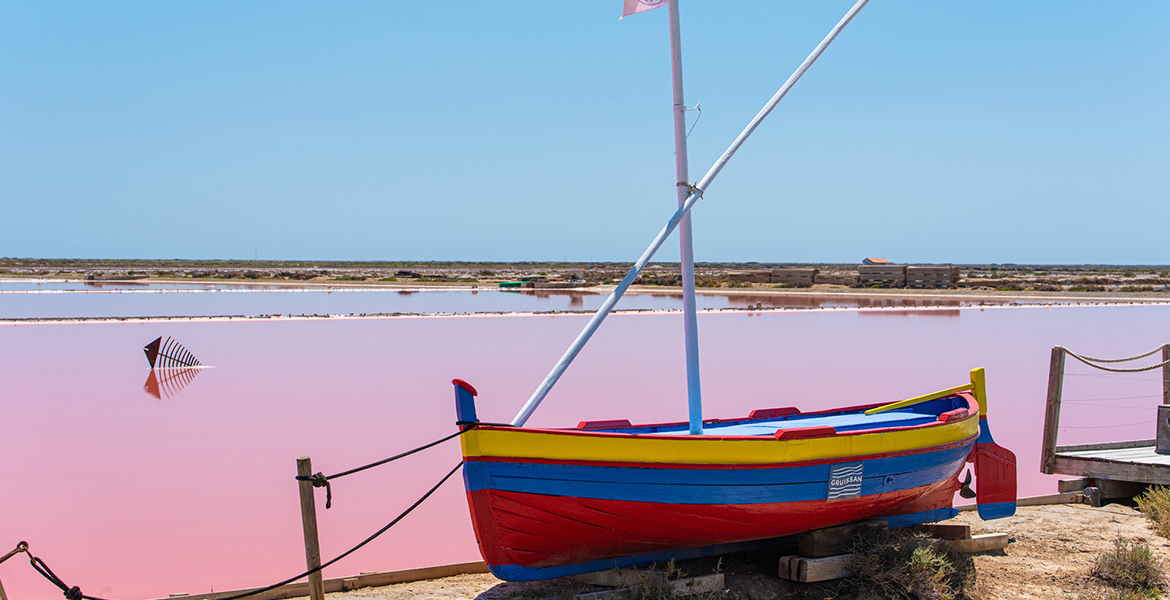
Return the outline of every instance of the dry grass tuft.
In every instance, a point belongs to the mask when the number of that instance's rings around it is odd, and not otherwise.
[[[1170,538],[1170,488],[1159,486],[1152,486],[1135,499],[1138,509],[1152,521],[1156,533],[1164,537]]]
[[[687,577],[687,573],[676,567],[675,561],[671,560],[665,566],[665,571],[655,571],[652,564],[651,570],[638,577],[634,583],[629,589],[629,597],[635,600],[674,600],[685,597],[679,595],[672,583]],[[688,595],[684,596],[689,600],[717,600],[727,595],[727,589],[714,592]],[[715,574],[721,571],[722,559],[720,559],[715,569]]]
[[[974,577],[973,562],[967,556],[941,552],[929,538],[903,530],[885,535],[860,540],[853,550],[854,561],[851,567],[855,575],[847,584],[858,598],[913,600],[969,600],[974,598]]]
[[[1135,594],[1137,598],[1157,598],[1161,587],[1165,580],[1165,575],[1162,565],[1145,542],[1138,540],[1128,541],[1120,538],[1115,541],[1113,550],[1099,556],[1092,572],[1093,576],[1129,595]]]

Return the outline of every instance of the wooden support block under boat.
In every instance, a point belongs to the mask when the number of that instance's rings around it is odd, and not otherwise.
[[[585,584],[609,587],[627,587],[633,585],[639,581],[644,581],[649,578],[665,581],[667,577],[666,571],[642,570],[623,568],[618,568],[569,576],[574,580]]]
[[[992,533],[988,534],[973,535],[970,539],[951,540],[943,543],[942,547],[945,551],[964,553],[973,553],[986,552],[1003,549],[1007,547],[1010,541],[1009,535],[1005,533]]]
[[[869,520],[816,530],[803,535],[798,542],[798,552],[800,556],[811,558],[818,558],[844,554],[851,550],[859,539],[880,535],[888,531],[888,523],[884,520]]]
[[[784,556],[779,559],[779,578],[804,583],[812,583],[848,577],[854,575],[849,566],[853,559],[853,554],[843,554],[841,555],[818,558],[811,558],[799,556]]]
[[[853,558],[851,553],[824,557],[810,557],[795,555],[784,556],[779,559],[778,574],[780,578],[803,583],[813,583],[854,576],[850,568]],[[1006,548],[1011,541],[1007,533],[992,533],[976,535],[957,539],[946,539],[938,541],[938,547],[947,552],[970,553],[987,552]],[[955,536],[964,535],[964,527],[968,533],[970,527],[937,525],[938,529],[932,534],[941,536]]]
[[[914,527],[914,530],[932,537],[947,540],[960,540],[969,539],[972,537],[970,525],[962,524],[925,524]]]

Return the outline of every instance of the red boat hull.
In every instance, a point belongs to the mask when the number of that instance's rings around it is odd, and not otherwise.
[[[549,496],[519,492],[480,490],[467,493],[482,556],[489,565],[517,565],[533,569],[582,563],[617,556],[774,538],[844,523],[895,514],[926,512],[951,507],[953,494],[958,488],[956,476],[927,486],[837,501],[814,501],[735,505],[691,505]]]

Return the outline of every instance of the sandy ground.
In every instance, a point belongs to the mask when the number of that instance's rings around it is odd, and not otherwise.
[[[1115,504],[1097,508],[1074,504],[1020,508],[1014,517],[983,523],[974,512],[965,512],[951,522],[971,524],[973,533],[1008,533],[1012,543],[1004,550],[973,555],[977,597],[985,599],[1042,600],[1103,598],[1110,590],[1089,575],[1098,555],[1111,549],[1117,537],[1145,540],[1164,563],[1170,566],[1170,541],[1153,534],[1144,515],[1131,508]],[[604,589],[567,580],[521,583],[505,583],[488,574],[469,575],[328,594],[331,600],[427,600],[532,600],[540,598],[570,598],[576,594]],[[789,583],[778,579],[775,572],[778,553],[751,553],[727,556],[720,567],[727,580],[727,600],[778,598],[834,598],[834,586]],[[717,565],[709,559],[679,565],[692,576],[713,572]]]
[[[1146,541],[1165,566],[1170,566],[1170,541],[1153,533],[1144,515],[1132,508],[1114,504],[1095,509],[1084,505],[1062,505],[1020,508],[1014,517],[984,523],[973,513],[963,513],[953,521],[971,524],[973,533],[1003,532],[1011,535],[1012,543],[1003,551],[974,556],[978,590],[984,598],[1009,598],[1016,599],[1101,598],[1107,590],[1089,575],[1098,555],[1111,549],[1118,538]]]

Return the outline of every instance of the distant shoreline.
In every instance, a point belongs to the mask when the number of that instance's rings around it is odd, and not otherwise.
[[[0,283],[31,282],[90,284],[99,287],[105,285],[145,286],[156,285],[223,286],[245,288],[277,288],[312,291],[447,291],[508,292],[567,294],[575,293],[610,294],[615,285],[599,285],[554,289],[505,289],[492,284],[406,281],[388,282],[375,281],[265,280],[162,278],[152,277],[139,279],[90,281],[67,277],[6,277],[0,273]],[[815,296],[832,295],[863,298],[896,297],[910,299],[948,298],[952,299],[1008,301],[1015,299],[1050,300],[1075,300],[1087,302],[1147,301],[1155,303],[1170,303],[1170,293],[1148,292],[1110,292],[1103,296],[1099,292],[974,290],[967,288],[944,288],[926,289],[904,288],[854,288],[842,286],[816,285],[802,288],[750,287],[696,288],[696,294],[717,296],[770,295]],[[632,285],[626,294],[683,294],[680,286],[655,285]],[[120,293],[126,290],[108,290],[72,290],[72,292]],[[195,293],[203,290],[188,290]]]
[[[862,288],[828,285],[794,288],[755,285],[751,286],[698,288],[698,295],[745,299],[749,305],[700,310],[703,315],[796,311],[921,312],[1000,308],[1170,305],[1170,294],[1163,292],[1111,292],[1105,293],[1015,291],[963,288],[937,289],[883,288]],[[272,280],[250,280],[207,278],[147,277],[128,280],[87,280],[68,276],[13,277],[0,274],[0,283],[62,283],[85,284],[87,289],[0,290],[0,297],[23,294],[135,294],[244,293],[451,292],[516,293],[542,296],[607,295],[616,287],[612,284],[594,284],[588,287],[552,289],[504,288],[488,283],[424,281]],[[485,318],[586,316],[595,313],[592,309],[538,311],[478,311],[461,313],[409,312],[341,314],[206,315],[0,318],[0,325],[77,324],[178,322],[237,322],[427,318]],[[864,301],[935,301],[949,304],[929,306],[763,306],[767,297],[836,298]],[[631,296],[682,296],[682,287],[667,285],[634,285],[626,293]],[[682,312],[676,309],[621,308],[620,303],[614,315],[673,315]],[[195,286],[174,289],[167,286]]]
[[[553,269],[598,267],[603,268],[628,268],[632,263],[628,261],[499,261],[323,260],[301,259],[190,259],[64,258],[0,257],[0,268],[62,268],[85,269],[138,268],[204,269],[209,268],[314,268],[366,268],[387,269],[391,268],[452,269],[475,268],[500,269],[511,268],[522,269],[545,268]],[[1100,270],[1134,268],[1170,269],[1170,264],[1046,263],[941,263],[908,261],[900,264],[923,265],[953,265],[965,268],[982,268],[1021,269],[1049,268]],[[719,268],[742,269],[765,268],[842,268],[856,266],[857,262],[713,261],[695,262],[696,268]],[[653,261],[648,268],[679,268],[679,262]]]
[[[0,326],[90,324],[140,324],[160,322],[178,323],[195,322],[268,322],[382,320],[393,319],[458,319],[558,317],[586,317],[595,314],[593,310],[566,311],[562,310],[545,311],[509,311],[462,313],[402,313],[307,315],[281,315],[155,316],[123,317],[32,318],[0,319]],[[1097,298],[1079,298],[1076,303],[1060,302],[1047,302],[976,304],[961,306],[818,307],[777,307],[700,309],[697,314],[706,315],[751,314],[804,312],[918,313],[997,309],[1084,308],[1169,306],[1170,300],[1129,301]],[[615,309],[610,316],[677,316],[683,312],[679,309]]]
[[[22,259],[0,258],[0,278],[23,280],[82,281],[91,285],[151,283],[319,288],[324,287],[418,289],[489,289],[504,284],[545,290],[575,285],[612,286],[625,277],[630,263],[519,262],[434,262],[234,261]],[[773,290],[808,291],[815,293],[964,294],[982,295],[1008,292],[1043,295],[1094,294],[1132,298],[1147,294],[1170,299],[1170,267],[1145,265],[941,265],[764,263],[698,263],[694,274],[699,293],[769,292]],[[648,264],[634,284],[647,289],[675,292],[682,283],[676,262]]]

